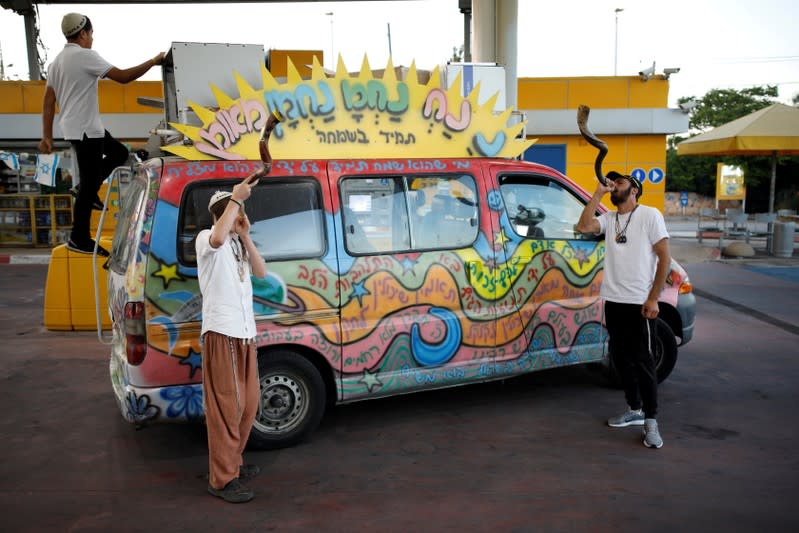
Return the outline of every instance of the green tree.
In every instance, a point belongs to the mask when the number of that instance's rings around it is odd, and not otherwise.
[[[666,163],[668,174],[666,185],[667,191],[687,191],[709,196],[715,195],[716,164],[720,160],[715,157],[693,156],[689,157],[677,155],[676,145],[689,137],[671,136],[668,140]]]
[[[716,164],[720,162],[732,165],[739,165],[744,169],[746,186],[756,189],[763,183],[770,181],[770,159],[762,157],[677,156],[676,144],[699,133],[727,123],[775,103],[778,93],[777,86],[759,86],[740,90],[728,89],[713,89],[700,98],[692,96],[678,98],[678,105],[692,100],[698,103],[690,112],[689,127],[697,132],[687,137],[673,136],[669,138],[667,152],[667,167],[668,173],[667,190],[672,191],[686,190],[706,195],[715,195]]]
[[[678,104],[693,100],[697,101],[698,105],[691,110],[689,124],[690,129],[705,131],[727,123],[775,103],[778,93],[777,86],[759,86],[743,89],[738,91],[731,89],[712,89],[699,99],[693,96],[678,98]]]

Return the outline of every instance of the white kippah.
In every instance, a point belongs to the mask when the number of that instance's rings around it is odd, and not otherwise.
[[[70,37],[80,32],[84,27],[88,19],[86,16],[78,13],[68,13],[63,17],[61,25],[62,32],[65,37]]]
[[[209,212],[213,206],[220,201],[232,197],[232,193],[227,191],[217,191],[211,198],[209,202],[208,206]]]

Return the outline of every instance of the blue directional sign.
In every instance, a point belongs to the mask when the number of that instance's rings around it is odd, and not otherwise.
[[[640,168],[634,168],[631,172],[631,174],[629,174],[639,180],[643,185],[643,181],[644,182],[646,177],[646,173],[644,169]]]
[[[648,176],[650,183],[656,184],[662,181],[665,175],[664,171],[660,167],[655,167],[650,169]]]

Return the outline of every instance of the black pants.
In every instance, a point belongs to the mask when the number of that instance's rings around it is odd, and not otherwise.
[[[637,410],[642,408],[646,418],[657,418],[657,380],[654,357],[654,344],[656,337],[656,321],[644,318],[641,312],[642,304],[627,304],[605,301],[605,320],[610,339],[610,347],[613,363],[622,381],[627,402],[631,409]]]
[[[88,138],[85,134],[81,140],[70,140],[75,149],[80,179],[80,187],[74,207],[71,239],[77,244],[86,243],[91,239],[90,227],[92,204],[98,193],[102,183],[116,167],[123,165],[127,160],[129,154],[127,148],[105,131],[105,136],[101,138]]]

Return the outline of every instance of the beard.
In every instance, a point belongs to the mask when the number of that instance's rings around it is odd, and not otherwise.
[[[611,197],[610,198],[611,202],[615,207],[625,202],[629,197],[631,193],[631,187],[629,187],[623,191],[619,191],[618,189],[614,189],[611,193]]]

